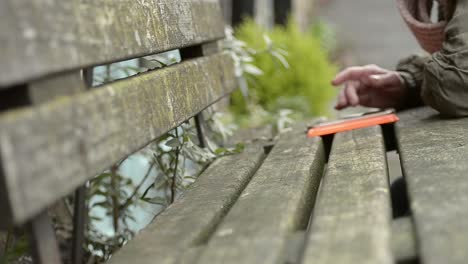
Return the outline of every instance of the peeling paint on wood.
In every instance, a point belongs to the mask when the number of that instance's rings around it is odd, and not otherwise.
[[[72,0],[68,1],[58,0],[8,0],[0,2],[0,52],[2,56],[0,67],[0,88],[42,77],[48,74],[71,70],[152,54],[223,38],[224,34],[224,22],[218,1],[208,0],[161,0],[157,1],[147,0]]]
[[[6,221],[20,224],[56,200],[66,195],[82,184],[88,179],[141,148],[167,131],[183,122],[226,95],[236,88],[233,64],[228,54],[219,54],[193,60],[112,83],[103,87],[70,97],[61,97],[39,106],[7,112],[0,116],[0,154],[5,184],[0,186],[11,206],[11,218]],[[1,204],[0,208],[8,208]]]

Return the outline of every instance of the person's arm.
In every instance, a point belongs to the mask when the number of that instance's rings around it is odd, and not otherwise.
[[[404,84],[406,88],[406,93],[402,100],[403,101],[399,107],[398,111],[399,110],[424,105],[421,96],[421,88],[422,84],[425,65],[430,58],[429,56],[423,56],[413,55],[399,61],[396,69],[404,81]]]
[[[422,78],[417,75],[412,75],[414,79],[421,80],[421,95],[423,102],[437,110],[442,114],[448,116],[468,116],[468,0],[458,0],[454,15],[448,24],[445,33],[445,39],[442,50],[435,53],[424,61],[422,74]]]
[[[332,83],[337,86],[344,84],[344,89],[340,92],[336,108],[341,109],[351,106],[360,105],[380,108],[391,107],[402,109],[422,105],[422,101],[437,110],[443,115],[450,116],[468,116],[468,0],[457,0],[454,14],[447,26],[445,32],[445,39],[442,49],[431,56],[424,57],[412,56],[402,61],[394,72],[372,65],[360,67],[351,67],[344,70],[337,75]]]

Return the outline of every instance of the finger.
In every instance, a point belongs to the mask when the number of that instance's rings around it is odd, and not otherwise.
[[[393,72],[389,72],[389,73],[377,75],[370,75],[368,79],[368,83],[370,87],[374,88],[378,87],[393,86],[397,86],[402,84],[402,80],[398,73]]]
[[[358,67],[350,67],[337,74],[335,78],[332,82],[333,85],[338,85],[342,84],[347,81],[352,80],[357,80],[363,77],[364,77],[375,74],[381,74],[385,72],[385,70],[375,65],[366,65],[368,66]]]
[[[359,83],[357,82],[348,82],[345,88],[345,93],[348,104],[352,106],[356,106],[359,105],[359,98],[356,90],[359,85]]]
[[[345,108],[348,107],[348,103],[346,98],[344,89],[342,90],[341,90],[338,97],[338,101],[336,105],[335,104],[335,109],[340,110]]]

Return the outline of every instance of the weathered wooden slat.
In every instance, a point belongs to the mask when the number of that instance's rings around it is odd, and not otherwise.
[[[418,257],[417,250],[417,246],[415,237],[414,226],[411,217],[403,217],[392,220],[392,244],[393,254],[397,263],[411,263],[411,261],[416,261]]]
[[[288,252],[285,248],[289,238],[295,231],[306,229],[309,216],[321,178],[325,160],[324,149],[321,138],[307,139],[303,127],[292,132],[285,134],[274,147],[267,158],[235,204],[209,241],[206,249],[202,254],[198,263],[279,263],[286,258],[282,254]]]
[[[4,176],[3,175],[3,166],[0,161],[0,212],[2,216],[1,218],[0,216],[0,231],[5,231],[10,230],[11,226],[7,225],[12,217],[11,214],[12,210],[12,206],[9,202],[8,192],[5,191],[6,186],[6,180]],[[1,156],[0,154],[0,158],[1,160]]]
[[[197,44],[208,41],[222,38],[225,34],[222,13],[217,0],[118,0],[95,0],[91,1],[75,0],[6,0],[0,2],[0,52],[2,59],[0,66],[0,88],[17,83],[23,83],[50,73],[58,72],[142,56]]]
[[[283,250],[283,255],[281,263],[280,261],[279,263],[291,264],[297,264],[301,263],[304,247],[305,249],[304,245],[306,240],[306,230],[301,230],[289,235],[285,247]]]
[[[196,262],[199,257],[200,253],[204,250],[204,246],[199,246],[197,247],[193,247],[185,249],[177,254],[179,254],[179,256],[177,262],[177,264],[191,264],[196,263]]]
[[[138,256],[138,263],[144,264],[149,263],[175,263],[179,261],[188,263],[182,253],[189,248],[201,245],[208,239],[218,224],[234,203],[253,175],[264,158],[263,147],[248,147],[242,154],[224,157],[214,162],[184,194],[151,224],[132,241],[121,250],[111,259],[111,263],[131,263],[135,261],[135,257]]]
[[[63,97],[37,107],[9,112],[0,115],[0,155],[6,185],[0,185],[1,191],[6,194],[12,210],[10,219],[1,218],[0,222],[5,221],[21,223],[60,197],[70,193],[88,179],[142,147],[151,141],[189,118],[235,89],[235,81],[233,65],[228,55],[220,54],[192,60],[160,70],[141,74],[135,77],[115,82],[100,88],[72,97]],[[0,208],[8,208],[1,203]]]
[[[335,135],[326,173],[322,182],[321,188],[313,215],[304,263],[314,263],[318,264],[327,263],[393,263],[390,235],[391,229],[391,213],[389,188],[384,145],[381,128],[377,126]]]
[[[81,78],[79,70],[74,72],[71,72],[32,82],[26,87],[26,92],[21,95],[25,97],[24,100],[29,102],[29,104],[38,105],[43,104],[59,97],[77,94],[86,90],[86,85]],[[8,204],[8,200],[7,192],[3,192],[0,195],[0,205],[5,207],[1,207],[0,212],[5,220],[0,220],[0,228],[9,228],[6,221],[11,218],[11,210],[9,209],[11,205]],[[3,170],[0,163],[0,186],[6,186],[6,182],[2,175]]]
[[[77,94],[83,92],[87,89],[86,83],[82,80],[80,71],[75,71],[73,72],[66,73],[48,78],[42,79],[28,84],[29,100],[35,105],[50,101],[56,98],[63,96],[67,96]]]
[[[29,238],[29,244],[34,259],[34,263],[41,264],[61,264],[61,259],[60,252],[58,246],[52,221],[48,215],[46,211],[42,212],[29,222],[27,226]]]
[[[397,123],[396,130],[403,172],[407,183],[410,200],[410,204],[414,219],[417,238],[422,263],[466,263],[468,259],[468,252],[466,248],[468,240],[468,214],[468,118],[461,119],[443,120],[435,111],[428,108],[422,108],[400,114],[401,121]]]

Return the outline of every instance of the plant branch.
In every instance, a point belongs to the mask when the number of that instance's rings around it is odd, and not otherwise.
[[[149,167],[144,177],[137,187],[135,189],[128,199],[121,205],[120,210],[122,211],[126,209],[131,203],[134,198],[138,193],[139,189],[141,188],[148,178],[152,170],[156,164],[157,163],[153,161]],[[147,192],[146,190],[145,193]]]
[[[118,233],[119,229],[119,218],[120,214],[119,209],[119,203],[117,195],[116,196],[118,186],[117,185],[117,175],[118,165],[113,165],[110,170],[112,174],[111,179],[111,195],[113,211],[112,215],[113,217],[113,225],[115,233]]]
[[[13,233],[12,229],[11,229],[7,231],[6,239],[4,249],[4,256],[7,256],[9,245],[11,237],[12,231]]]
[[[171,188],[171,204],[174,203],[175,199],[176,191],[176,185],[177,173],[178,163],[180,151],[180,147],[179,145],[176,149],[175,161],[175,165],[172,179]],[[179,139],[178,131],[177,127],[175,130],[177,140],[178,139]]]

